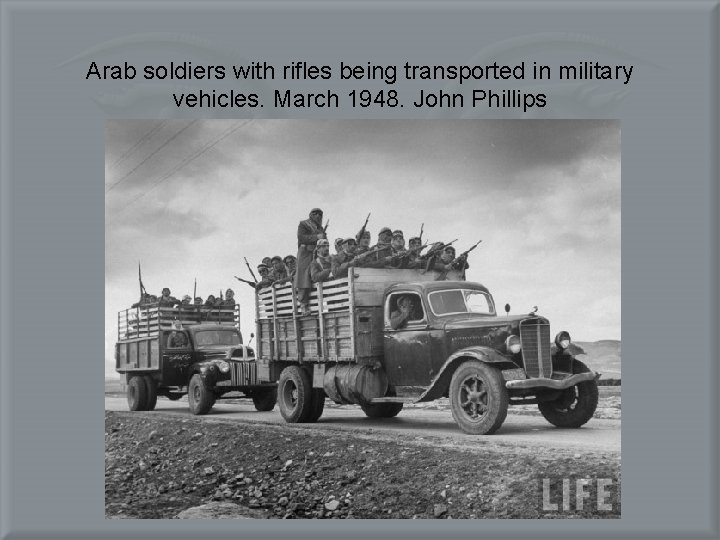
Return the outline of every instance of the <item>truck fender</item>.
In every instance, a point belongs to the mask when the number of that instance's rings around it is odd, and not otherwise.
[[[417,401],[419,402],[430,401],[440,398],[446,393],[455,370],[464,362],[471,359],[494,365],[500,369],[511,369],[520,367],[507,357],[490,348],[481,346],[470,346],[453,352],[447,359],[429,386]]]

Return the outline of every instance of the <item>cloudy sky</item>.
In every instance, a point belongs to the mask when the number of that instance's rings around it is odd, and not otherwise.
[[[106,123],[106,373],[113,373],[112,347],[116,338],[117,311],[135,302],[139,296],[137,265],[141,261],[144,285],[156,295],[167,285],[177,297],[192,293],[193,279],[198,278],[198,295],[217,294],[220,289],[233,288],[241,305],[241,322],[246,341],[254,330],[253,290],[232,276],[250,278],[242,258],[247,257],[254,269],[263,256],[296,254],[296,227],[314,205],[323,208],[330,238],[355,235],[369,211],[373,244],[381,226],[404,229],[407,238],[418,233],[424,221],[424,238],[434,241],[459,239],[455,244],[460,252],[482,238],[480,246],[471,254],[468,279],[489,286],[498,307],[510,302],[513,314],[527,312],[537,305],[540,314],[550,318],[552,331],[568,330],[576,341],[620,339],[621,309],[620,126],[618,121],[425,120],[403,121],[373,120],[312,121],[298,120],[116,120]]]

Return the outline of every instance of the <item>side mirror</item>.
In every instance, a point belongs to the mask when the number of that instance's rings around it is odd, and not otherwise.
[[[509,314],[511,307],[509,303],[506,303],[504,307],[505,313],[506,311],[506,315],[510,315]]]

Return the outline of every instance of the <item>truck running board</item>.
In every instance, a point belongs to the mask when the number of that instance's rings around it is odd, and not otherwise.
[[[370,404],[387,403],[413,403],[417,401],[416,398],[408,397],[382,397],[380,398],[374,398],[370,400]]]

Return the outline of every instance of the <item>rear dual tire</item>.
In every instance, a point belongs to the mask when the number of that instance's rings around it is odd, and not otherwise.
[[[154,380],[148,375],[135,375],[128,381],[127,396],[128,406],[131,411],[150,411],[155,408],[157,401],[157,386]]]
[[[309,373],[298,366],[288,366],[282,372],[278,383],[277,400],[281,415],[287,423],[315,423],[320,417],[324,409],[325,395],[323,389],[313,389]]]

